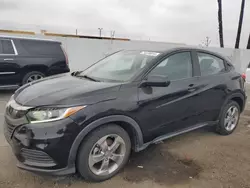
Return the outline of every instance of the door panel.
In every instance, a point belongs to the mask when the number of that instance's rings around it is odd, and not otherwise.
[[[216,75],[203,77],[198,78],[199,81],[198,81],[197,85],[199,89],[197,91],[198,95],[196,103],[199,103],[198,108],[199,108],[196,113],[197,121],[199,123],[218,120],[218,117],[222,106],[226,98],[227,94],[227,77],[230,75],[224,74],[218,74],[220,75]]]
[[[197,57],[196,61],[198,65],[200,70],[201,76],[199,76],[197,84],[198,88],[198,92],[197,103],[199,103],[198,109],[196,115],[198,123],[210,121],[214,121],[218,120],[218,117],[222,106],[226,98],[228,92],[228,88],[227,86],[230,81],[230,72],[226,72],[225,64],[224,60],[214,55],[203,52],[197,52]]]
[[[18,82],[20,77],[18,71],[19,71],[19,67],[17,63],[17,58],[18,53],[15,47],[13,40],[7,39],[0,39],[0,86],[7,85],[16,85]]]
[[[138,116],[141,121],[141,125],[149,125],[146,129],[148,130],[144,131],[150,135],[147,136],[154,138],[158,136],[178,130],[183,129],[196,124],[196,121],[194,117],[196,110],[194,106],[194,101],[197,96],[196,94],[198,89],[196,86],[197,78],[192,78],[183,80],[176,81],[172,81],[170,85],[165,88],[153,87],[139,88],[139,97],[140,115]]]
[[[154,75],[167,76],[170,81],[170,85],[167,87],[148,87],[138,88],[138,95],[140,110],[138,117],[142,126],[147,125],[147,127],[144,127],[146,136],[149,140],[161,135],[163,135],[175,131],[183,129],[196,124],[195,114],[197,111],[196,107],[193,102],[193,101],[197,100],[197,89],[198,91],[197,82],[198,78],[192,76],[194,71],[193,70],[191,54],[190,52],[178,52],[178,53],[171,55],[157,65],[148,75]]]
[[[19,77],[19,67],[17,63],[16,57],[14,56],[2,56],[4,55],[0,56],[0,85],[14,85],[18,83]]]

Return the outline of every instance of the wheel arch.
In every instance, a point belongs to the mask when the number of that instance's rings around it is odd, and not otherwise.
[[[240,107],[240,109],[241,113],[244,109],[244,99],[243,98],[239,96],[234,96],[236,97],[232,97],[230,100],[234,101],[238,103]]]
[[[131,139],[131,135],[132,133],[132,138],[131,142],[133,143],[133,148],[136,152],[137,151],[141,150],[139,149],[143,144],[143,135],[140,127],[137,123],[136,121],[129,117],[124,115],[112,115],[110,116],[104,117],[94,121],[87,125],[78,135],[75,139],[70,150],[68,161],[69,164],[75,164],[75,161],[77,156],[78,150],[83,140],[90,132],[99,127],[106,124],[111,123],[119,125],[127,131]]]
[[[232,100],[238,103],[241,109],[240,108],[241,112],[244,110],[245,104],[245,100],[246,100],[244,96],[245,95],[239,92],[236,93],[233,93],[228,96],[224,102],[220,111],[219,118],[218,118],[219,120],[221,116],[224,108],[227,103],[231,100]]]
[[[22,68],[23,76],[29,72],[36,71],[40,72],[46,75],[47,75],[48,69],[49,68],[45,65],[41,64],[42,65],[26,65],[26,66]]]
[[[237,102],[239,105],[241,109],[240,108],[241,112],[244,110],[245,104],[245,100],[246,100],[243,94],[241,93],[235,93],[231,94],[227,99],[227,102],[231,100]]]

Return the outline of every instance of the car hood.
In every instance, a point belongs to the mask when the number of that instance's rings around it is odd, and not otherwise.
[[[112,100],[116,98],[116,93],[119,89],[121,84],[119,83],[96,82],[92,81],[82,78],[72,76],[69,74],[64,74],[50,77],[25,85],[16,91],[14,97],[15,101],[21,105],[34,107],[41,106],[61,105],[65,106],[78,105],[85,105],[92,104],[103,101]]]

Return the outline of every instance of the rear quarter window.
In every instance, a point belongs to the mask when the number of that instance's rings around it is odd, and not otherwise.
[[[201,52],[199,52],[197,53],[200,67],[201,75],[201,76],[205,76],[217,74],[226,71],[226,66],[225,68],[224,60],[220,58],[213,55]]]
[[[51,56],[64,55],[60,45],[60,43],[56,43],[45,41],[40,41],[26,40],[22,40],[20,43],[24,48],[30,55],[34,55]]]
[[[12,43],[12,41],[8,39],[0,39],[0,54],[5,55],[5,54],[8,55],[14,55],[15,53]]]

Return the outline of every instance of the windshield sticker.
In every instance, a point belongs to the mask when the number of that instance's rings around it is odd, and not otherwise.
[[[150,56],[157,56],[161,53],[155,52],[153,52],[143,51],[139,54]]]

